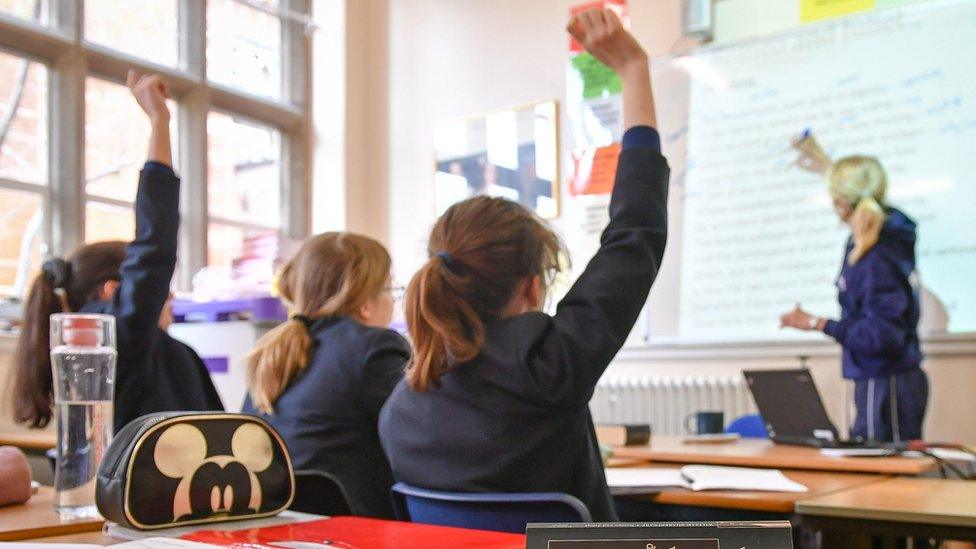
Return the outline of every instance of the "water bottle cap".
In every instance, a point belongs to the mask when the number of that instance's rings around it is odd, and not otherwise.
[[[80,347],[98,347],[102,345],[103,341],[103,333],[101,321],[98,318],[70,317],[64,320],[62,329],[63,331],[63,340],[65,344]]]

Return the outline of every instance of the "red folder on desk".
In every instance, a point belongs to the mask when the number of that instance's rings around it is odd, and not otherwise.
[[[275,542],[304,542],[319,544],[324,548],[335,547],[344,549],[443,548],[459,547],[489,549],[523,549],[525,545],[525,535],[418,524],[413,523],[353,517],[337,517],[328,519],[246,530],[230,531],[200,531],[185,535],[183,539],[218,545],[242,548],[276,548]]]

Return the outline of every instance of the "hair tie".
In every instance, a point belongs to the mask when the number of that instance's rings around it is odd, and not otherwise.
[[[42,270],[43,274],[55,289],[65,289],[71,277],[71,264],[60,257],[53,257],[42,263]]]
[[[456,268],[457,266],[455,261],[451,254],[445,251],[436,252],[435,256],[441,259],[447,268],[453,272],[456,272]]]
[[[297,321],[301,323],[308,329],[314,321],[313,319],[305,315],[297,314],[291,316],[291,320]]]

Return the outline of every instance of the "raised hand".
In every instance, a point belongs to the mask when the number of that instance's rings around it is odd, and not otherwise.
[[[580,13],[570,19],[566,30],[592,55],[619,74],[639,65],[647,66],[648,56],[633,36],[625,29],[614,11],[609,9],[597,9],[593,8]]]
[[[139,105],[152,121],[168,122],[170,115],[166,101],[170,96],[168,86],[159,74],[139,75],[136,71],[129,69],[127,76],[127,84],[133,96]]]
[[[648,56],[632,34],[625,29],[614,11],[607,9],[591,9],[573,16],[567,25],[567,31],[593,56],[616,72],[620,77],[623,89],[624,125],[627,129],[637,126],[656,126],[656,116],[650,82]]]
[[[813,136],[805,133],[804,135],[793,138],[790,145],[797,151],[798,155],[793,164],[805,170],[822,175],[826,174],[832,163],[830,158]]]

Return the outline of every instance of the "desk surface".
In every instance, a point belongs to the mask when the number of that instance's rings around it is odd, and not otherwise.
[[[784,513],[794,513],[798,504],[806,499],[820,497],[840,491],[852,490],[883,481],[889,477],[873,474],[858,474],[793,470],[783,472],[787,477],[806,486],[810,491],[803,493],[745,491],[710,491],[668,490],[645,497],[649,501],[661,504],[719,508]]]
[[[655,436],[650,445],[619,447],[614,448],[613,457],[640,459],[651,462],[702,464],[808,470],[908,475],[920,475],[937,467],[936,462],[930,458],[885,457],[881,458],[839,458],[822,456],[817,448],[775,444],[767,439],[741,439],[735,442],[716,444],[685,444],[679,437]]]
[[[905,478],[892,478],[857,489],[834,493],[800,501],[797,506],[797,513],[804,515],[835,517],[867,520],[969,527],[976,528],[976,481]]]
[[[23,540],[47,536],[51,536],[89,532],[99,532],[104,522],[101,518],[89,519],[61,520],[53,509],[54,491],[49,487],[41,487],[39,491],[25,504],[0,507],[0,541],[8,541]]]
[[[29,432],[19,431],[17,432],[0,432],[0,446],[8,445],[17,447],[24,450],[45,451],[55,447],[57,443],[56,433],[52,431],[43,431]]]

